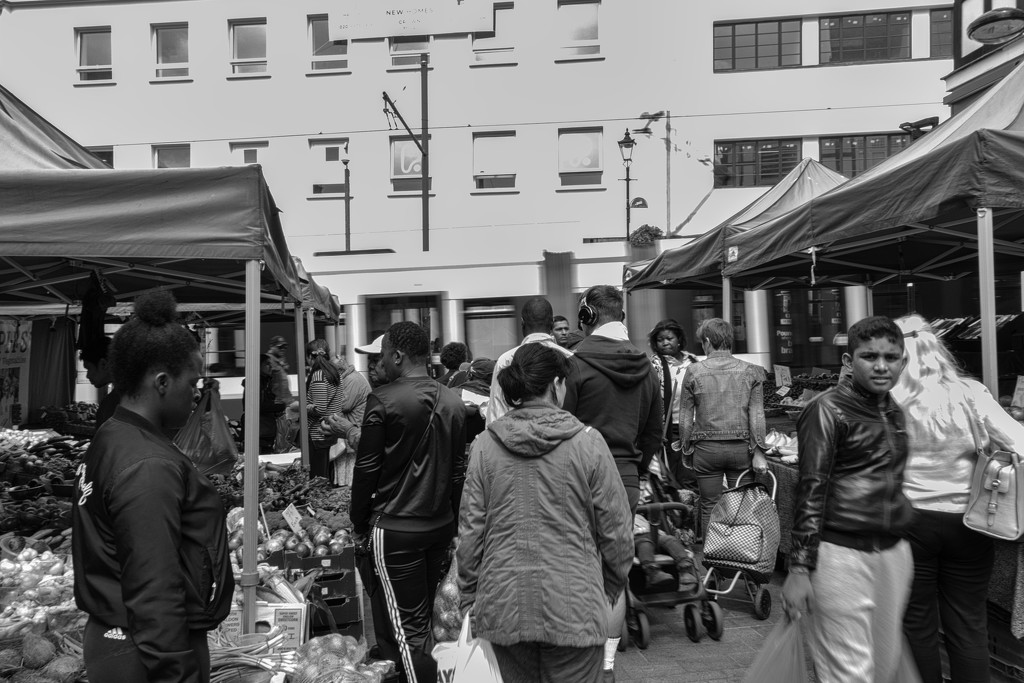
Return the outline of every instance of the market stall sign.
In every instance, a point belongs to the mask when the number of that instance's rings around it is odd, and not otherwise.
[[[298,511],[294,504],[289,504],[287,508],[282,512],[282,515],[294,534],[304,538],[306,534],[301,525],[302,516]]]
[[[338,3],[338,9],[328,15],[329,39],[333,41],[408,36],[424,36],[459,33],[492,32],[494,28],[494,17],[493,0],[386,0],[346,0]]]
[[[777,385],[789,387],[792,386],[791,370],[788,366],[778,365],[773,365],[773,371],[775,375]]]
[[[1011,406],[1024,407],[1024,376],[1018,376],[1014,392],[1011,403]]]

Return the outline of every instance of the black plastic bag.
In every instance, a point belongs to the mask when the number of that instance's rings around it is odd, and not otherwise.
[[[175,437],[174,442],[193,462],[199,471],[205,475],[230,473],[238,458],[238,452],[221,405],[219,391],[215,388],[204,391],[199,402],[187,421]]]
[[[797,622],[785,617],[778,622],[765,641],[743,679],[743,683],[800,683],[810,680],[805,660],[805,653],[800,626]]]

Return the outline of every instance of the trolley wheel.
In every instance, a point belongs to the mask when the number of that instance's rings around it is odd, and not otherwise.
[[[640,611],[637,615],[638,628],[636,636],[636,645],[641,650],[646,650],[650,643],[650,627],[648,615]]]
[[[687,603],[684,609],[684,624],[687,636],[692,642],[696,643],[700,641],[701,637],[699,629],[700,616],[698,606],[694,603]]]
[[[620,652],[625,652],[628,647],[630,636],[628,626],[628,618],[624,618],[623,621],[620,634],[620,638],[617,649]]]
[[[702,622],[709,635],[712,639],[717,641],[721,639],[724,629],[724,620],[723,611],[720,605],[716,602],[712,601],[707,601],[705,611],[702,615]]]
[[[772,596],[766,586],[762,585],[758,589],[754,599],[754,615],[757,619],[764,620],[770,616],[772,607]]]

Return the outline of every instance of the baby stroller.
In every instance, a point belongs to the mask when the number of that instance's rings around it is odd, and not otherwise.
[[[704,588],[713,598],[731,593],[741,578],[754,609],[755,618],[766,620],[771,613],[772,597],[767,588],[775,565],[780,536],[779,518],[775,505],[777,482],[773,473],[768,472],[772,481],[770,496],[766,484],[754,481],[745,484],[741,481],[750,470],[746,470],[740,475],[735,487],[726,490],[712,511],[705,534],[703,564],[708,570],[704,579]],[[721,588],[728,573],[732,575],[727,587]]]
[[[695,500],[686,501],[679,491],[661,481],[657,473],[664,470],[664,464],[656,461],[652,463],[648,481],[650,488],[649,502],[637,506],[637,520],[649,520],[649,530],[642,530],[642,524],[635,524],[638,552],[629,575],[626,594],[627,614],[620,638],[619,649],[625,650],[631,637],[640,650],[646,649],[650,642],[650,608],[654,606],[673,607],[683,603],[688,636],[695,642],[699,641],[696,623],[702,622],[713,639],[720,638],[722,631],[722,614],[720,606],[709,599],[701,582],[692,550],[692,518],[695,513]],[[639,546],[648,539],[654,550],[652,559],[645,563],[641,562]]]

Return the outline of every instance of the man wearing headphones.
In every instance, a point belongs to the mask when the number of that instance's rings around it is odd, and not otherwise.
[[[625,488],[631,511],[635,512],[640,496],[639,478],[661,446],[662,424],[661,390],[648,356],[629,341],[624,319],[622,294],[615,286],[599,285],[587,290],[580,299],[578,321],[586,336],[575,349],[569,364],[563,408],[602,434],[613,456]],[[616,636],[608,640],[605,651],[605,681],[613,681],[613,663],[626,608],[624,594],[614,604],[608,631]]]
[[[559,345],[553,337],[553,310],[549,301],[542,297],[533,297],[524,304],[521,311],[521,325],[524,338],[521,344],[503,353],[496,361],[492,377],[489,399],[486,411],[486,426],[490,424],[507,413],[511,409],[506,401],[498,381],[500,371],[509,366],[516,351],[523,345],[530,343],[542,343],[570,357],[573,353]]]

